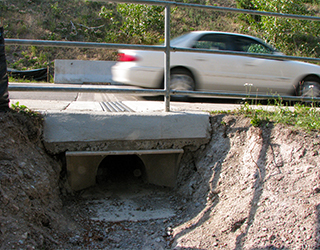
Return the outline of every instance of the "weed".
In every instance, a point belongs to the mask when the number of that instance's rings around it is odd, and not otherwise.
[[[205,111],[211,114],[230,114],[234,113],[230,110],[216,110],[212,111]]]
[[[254,113],[253,117],[251,118],[251,122],[250,122],[254,127],[258,127],[261,123],[262,121],[260,117],[259,118],[257,113]]]
[[[40,113],[30,110],[29,108],[24,105],[20,105],[19,102],[15,102],[17,103],[12,103],[11,105],[11,109],[14,111],[18,113],[23,114],[30,117],[40,117]]]

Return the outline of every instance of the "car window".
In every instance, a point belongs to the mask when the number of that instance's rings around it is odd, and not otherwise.
[[[220,50],[227,50],[228,47],[227,40],[224,35],[206,34],[208,35],[204,35],[197,40],[192,47],[193,48],[201,49]]]
[[[258,53],[269,54],[273,53],[273,50],[265,45],[256,40],[244,37],[234,37],[232,38],[234,50],[236,51],[252,53]]]
[[[248,48],[247,52],[252,53],[258,53],[271,54],[272,52],[269,48],[261,44],[256,43],[252,43],[254,44],[251,44]]]

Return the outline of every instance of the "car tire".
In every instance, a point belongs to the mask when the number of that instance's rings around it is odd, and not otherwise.
[[[172,71],[171,69],[170,84],[170,88],[173,90],[192,91],[196,90],[195,89],[195,82],[194,78],[190,72],[186,70],[182,69],[173,69]],[[172,99],[184,99],[187,97],[183,95],[174,95],[173,94]]]
[[[299,91],[298,89],[299,96],[304,97],[310,97],[308,98],[316,97],[320,97],[320,79],[316,77],[310,76],[308,77],[306,77],[299,85]]]

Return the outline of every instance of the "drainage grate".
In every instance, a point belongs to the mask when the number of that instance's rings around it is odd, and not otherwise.
[[[103,111],[108,112],[135,112],[127,106],[121,102],[100,102],[100,105]]]

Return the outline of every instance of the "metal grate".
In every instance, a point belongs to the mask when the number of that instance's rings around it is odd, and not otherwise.
[[[135,112],[127,106],[121,102],[100,102],[100,105],[103,111],[108,112]]]

